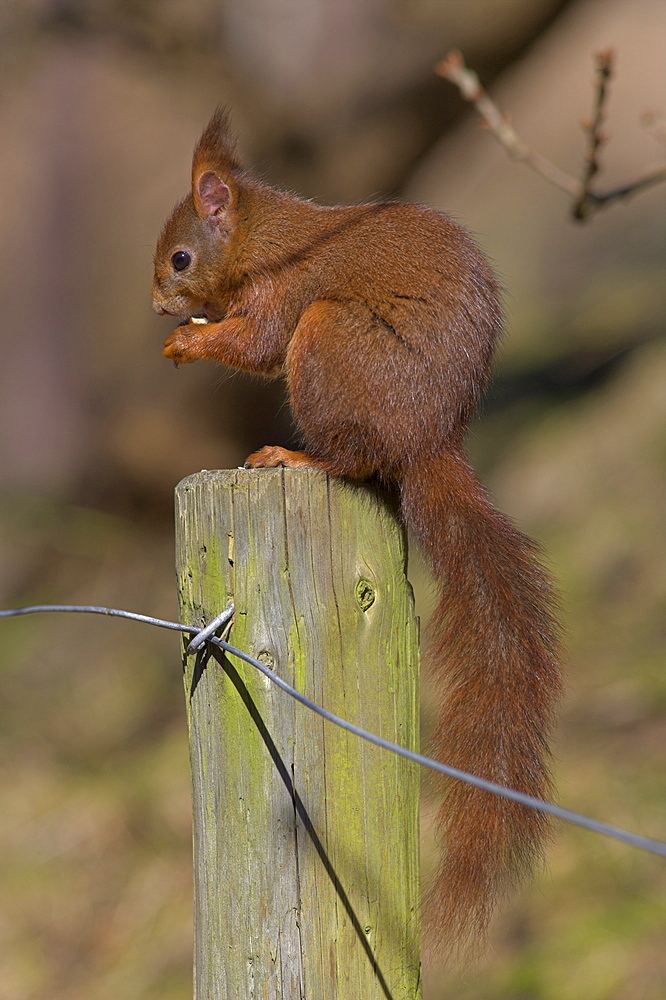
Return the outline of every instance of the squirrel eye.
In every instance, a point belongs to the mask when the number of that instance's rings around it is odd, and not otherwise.
[[[184,251],[176,251],[171,258],[171,263],[176,271],[181,271],[187,268],[191,262],[191,258],[190,254]]]

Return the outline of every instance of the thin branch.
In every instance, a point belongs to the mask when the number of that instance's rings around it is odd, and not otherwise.
[[[574,196],[579,196],[581,187],[580,183],[522,141],[511,124],[509,118],[498,109],[481,84],[477,74],[466,66],[462,54],[457,50],[453,50],[436,66],[436,72],[457,86],[465,99],[474,105],[481,116],[484,124],[494,135],[512,158],[529,166],[551,183]]]
[[[607,139],[601,129],[607,95],[607,85],[612,73],[614,54],[611,49],[597,55],[597,90],[593,120],[583,125],[589,135],[589,148],[582,181],[562,170],[523,141],[513,127],[507,115],[501,112],[482,86],[476,73],[468,68],[460,51],[452,49],[436,67],[436,73],[457,86],[463,98],[473,104],[480,115],[483,123],[492,133],[512,158],[527,165],[545,179],[573,198],[572,216],[582,222],[600,208],[614,201],[632,196],[647,187],[666,179],[666,165],[659,165],[634,181],[604,192],[590,190],[590,184],[599,170],[598,152]]]
[[[613,74],[614,68],[615,52],[610,48],[596,55],[597,90],[593,118],[582,122],[582,126],[588,137],[588,152],[586,157],[580,195],[573,205],[573,214],[575,219],[583,219],[588,211],[588,203],[591,195],[591,182],[600,169],[599,154],[601,147],[607,143],[608,137],[602,130],[604,119],[604,108],[608,95],[608,85]]]

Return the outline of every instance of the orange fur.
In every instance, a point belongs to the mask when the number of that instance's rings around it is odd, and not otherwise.
[[[155,257],[154,308],[177,316],[182,322],[165,343],[164,354],[178,363],[207,358],[255,373],[286,377],[292,410],[306,448],[301,454],[267,447],[249,458],[248,465],[313,465],[339,476],[363,478],[373,475],[400,488],[402,515],[428,553],[443,593],[434,618],[433,668],[441,679],[441,707],[434,737],[436,754],[449,764],[538,796],[548,796],[548,733],[560,683],[552,593],[531,542],[492,506],[463,455],[464,433],[486,383],[501,324],[498,283],[470,235],[445,215],[421,206],[393,202],[325,208],[261,184],[244,171],[236,156],[223,112],[216,112],[194,152],[191,193],[177,205],[160,235]],[[476,938],[484,933],[495,901],[539,857],[547,827],[543,815],[453,781],[439,817],[447,848],[429,899],[430,932],[444,944]],[[179,271],[173,266],[174,254],[189,254],[190,263]],[[207,317],[208,324],[190,323],[192,316]]]

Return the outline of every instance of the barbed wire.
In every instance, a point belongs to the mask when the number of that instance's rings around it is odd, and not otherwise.
[[[123,610],[91,605],[33,605],[12,609],[0,609],[0,619],[45,612],[91,613],[127,619],[180,632],[193,636],[186,649],[188,655],[199,652],[205,643],[209,642],[256,668],[274,684],[301,704],[337,726],[367,741],[420,765],[525,806],[551,815],[556,818],[660,856],[666,857],[666,843],[631,832],[566,808],[493,782],[438,761],[372,733],[338,716],[319,705],[291,686],[265,664],[212,633],[229,624],[235,610],[231,604],[204,627],[200,628]]]

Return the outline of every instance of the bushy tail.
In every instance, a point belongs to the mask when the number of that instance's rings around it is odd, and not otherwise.
[[[441,713],[435,725],[432,752],[439,760],[493,781],[539,797],[548,797],[551,790],[547,767],[552,709],[560,689],[558,628],[553,613],[555,599],[547,577],[535,556],[535,545],[494,508],[461,451],[435,455],[408,470],[402,485],[402,514],[428,554],[443,589],[433,620],[432,665],[443,685]],[[484,935],[495,903],[518,878],[526,873],[540,856],[549,825],[545,815],[453,779],[437,820],[447,848],[426,901],[428,924],[441,939],[430,944],[440,951],[478,941]]]

